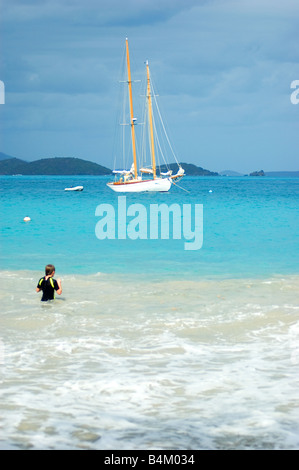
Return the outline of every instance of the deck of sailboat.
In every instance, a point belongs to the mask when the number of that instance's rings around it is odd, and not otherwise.
[[[117,192],[149,192],[153,191],[166,192],[170,189],[171,185],[170,179],[158,177],[154,179],[145,179],[143,180],[139,179],[135,179],[125,182],[118,181],[107,183],[110,188]]]

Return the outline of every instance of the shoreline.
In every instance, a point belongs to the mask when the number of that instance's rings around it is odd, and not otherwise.
[[[121,280],[128,282],[134,279],[141,282],[151,281],[152,282],[207,282],[238,281],[245,281],[249,280],[264,281],[272,279],[274,280],[288,278],[299,278],[299,272],[291,272],[285,273],[281,272],[271,273],[261,273],[253,275],[220,274],[214,274],[180,273],[175,272],[167,273],[162,272],[157,274],[134,272],[98,271],[86,273],[61,271],[56,267],[56,277],[86,279],[97,279],[100,277],[108,279]],[[6,275],[16,275],[20,274],[28,277],[33,276],[42,277],[44,274],[43,266],[40,270],[36,269],[22,269],[0,268],[0,276]]]

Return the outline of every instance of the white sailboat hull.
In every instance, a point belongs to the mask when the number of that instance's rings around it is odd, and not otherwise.
[[[107,186],[111,188],[113,191],[118,192],[165,192],[169,191],[172,183],[170,179],[166,178],[158,178],[151,180],[146,180],[130,181],[123,183],[115,182],[107,183]]]

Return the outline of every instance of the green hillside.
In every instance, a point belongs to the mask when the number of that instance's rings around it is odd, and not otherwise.
[[[184,163],[180,163],[180,164],[185,171],[185,174],[189,176],[218,176],[218,173],[209,171],[209,170],[204,169],[193,164]],[[177,164],[169,164],[167,169],[165,165],[161,166],[160,168],[162,172],[167,172],[168,168],[173,171],[173,173],[176,173],[178,169]]]
[[[17,174],[30,175],[106,175],[111,174],[111,170],[96,163],[76,158],[71,158],[58,157],[54,158],[41,159],[33,162],[26,162],[22,160],[14,158],[9,158],[4,160],[0,160],[0,174],[5,175],[13,175]]]
[[[10,159],[15,158],[2,152],[0,152],[0,161],[3,160],[4,160]]]

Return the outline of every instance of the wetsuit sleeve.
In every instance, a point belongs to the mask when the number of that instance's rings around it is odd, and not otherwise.
[[[57,281],[54,279],[53,278],[54,285],[54,289],[57,291],[59,288]]]
[[[37,288],[41,289],[42,287],[42,283],[43,285],[44,278],[40,278],[39,282],[38,280]]]

